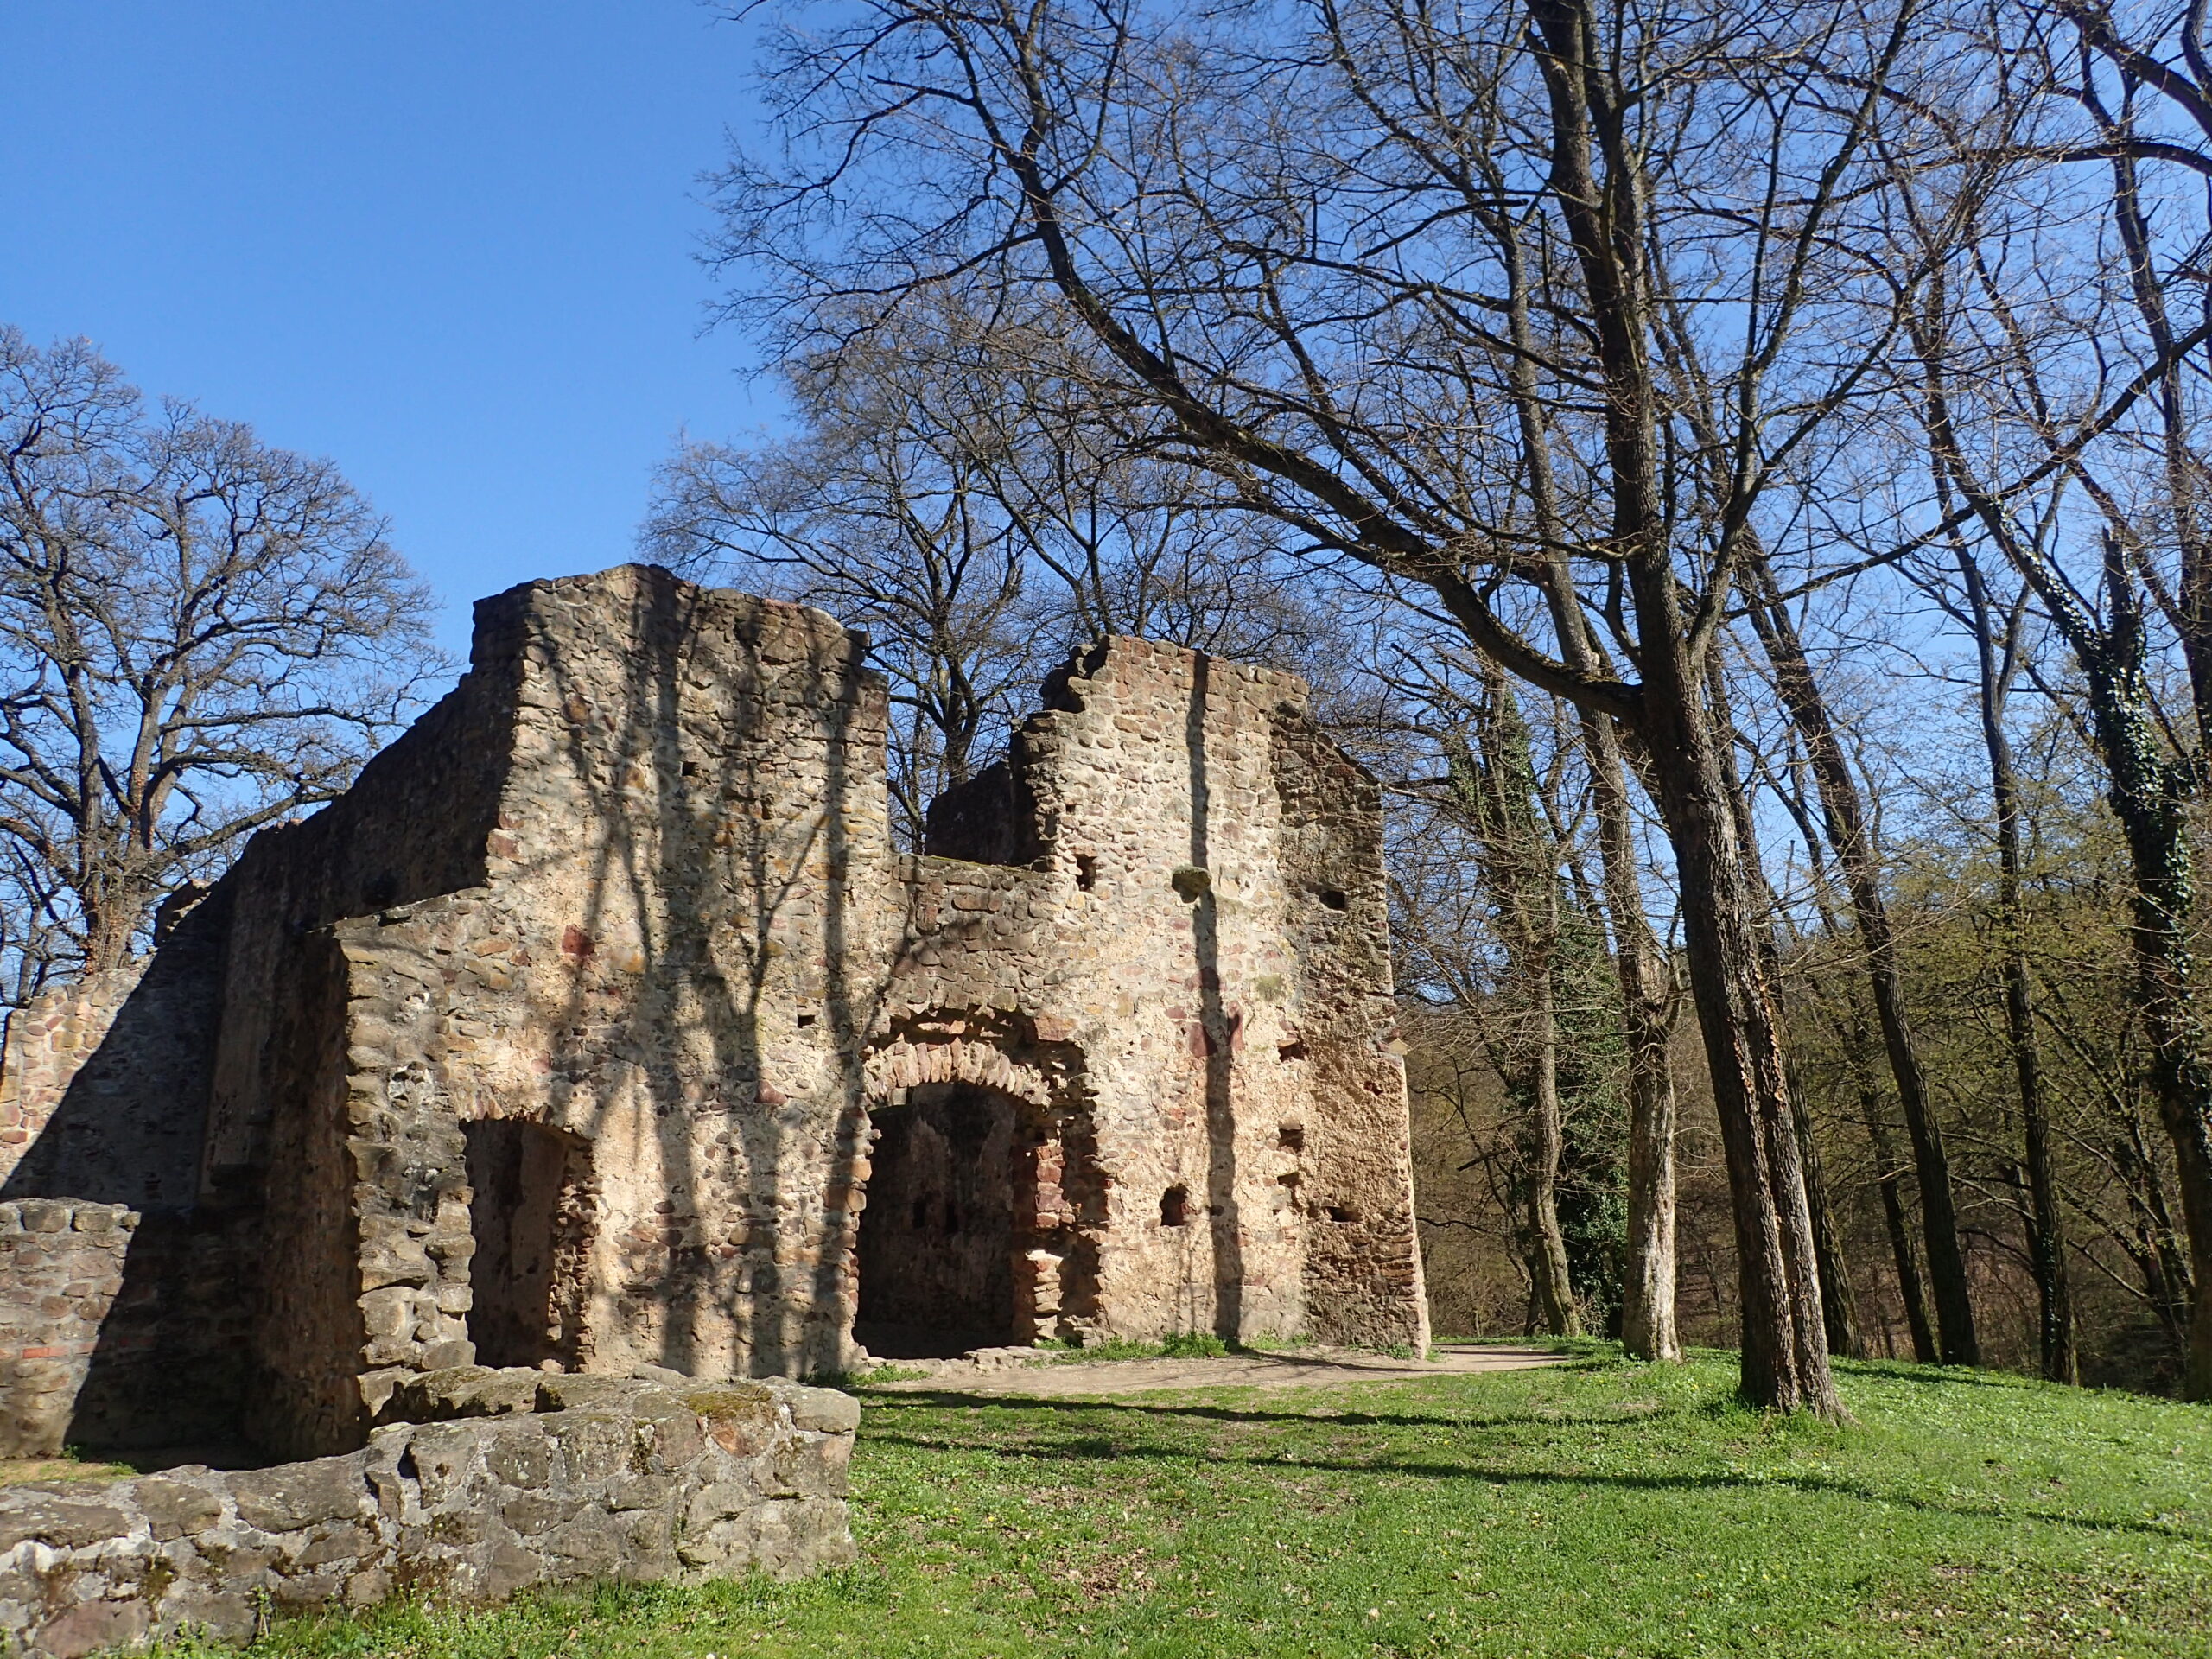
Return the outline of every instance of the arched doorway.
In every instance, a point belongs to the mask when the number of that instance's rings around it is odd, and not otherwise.
[[[1014,1332],[1018,1211],[1025,1197],[1035,1210],[1033,1184],[1018,1180],[1024,1103],[1001,1090],[965,1083],[922,1084],[872,1114],[871,1170],[858,1238],[859,1297],[855,1336],[871,1353],[885,1359],[943,1357],[1020,1339]]]

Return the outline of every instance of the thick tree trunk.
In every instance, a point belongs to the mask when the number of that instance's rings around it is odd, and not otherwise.
[[[2069,639],[2084,671],[2093,727],[2109,779],[2108,799],[2129,849],[2132,883],[2129,938],[2136,982],[2135,998],[2150,1051],[2145,1076],[2173,1147],[2195,1292],[2183,1393],[2190,1399],[2212,1399],[2212,1036],[2197,1008],[2193,941],[2194,873],[2188,808],[2197,783],[2190,762],[2168,757],[2150,709],[2142,622],[2123,551],[2108,539],[2106,561],[2113,622],[2101,641],[2069,613]]]
[[[1822,1308],[1830,1351],[1856,1357],[1861,1350],[1847,1262],[1840,1249],[1827,1191],[1824,1172],[1800,1078],[1795,1065],[1785,1065],[1792,1124],[1802,1162],[1822,1296]],[[1725,679],[1716,666],[1708,673],[1709,696],[1716,724],[1723,736],[1723,766],[1746,868],[1763,906],[1764,923],[1759,936],[1764,967],[1778,995],[1783,980],[1778,904],[1766,876],[1752,803],[1735,758],[1736,724]],[[1812,851],[1820,888],[1824,889],[1825,880],[1816,848]],[[1832,924],[1824,899],[1816,899],[1824,924]],[[1795,802],[1786,803],[1795,813],[1802,809]]]
[[[1976,1364],[1980,1355],[1947,1154],[1908,1018],[1894,938],[1883,894],[1870,817],[1804,650],[1764,560],[1754,556],[1746,564],[1746,585],[1751,591],[1751,617],[1775,672],[1777,690],[1806,751],[1817,786],[1827,837],[1842,869],[1866,961],[1878,1026],[1912,1145],[1931,1280],[1935,1289],[1942,1356],[1947,1363]]]
[[[1528,0],[1533,44],[1549,104],[1549,192],[1565,222],[1586,288],[1588,321],[1604,378],[1605,482],[1611,510],[1607,550],[1633,603],[1640,679],[1632,717],[1676,861],[1691,987],[1706,1045],[1732,1196],[1741,1294],[1741,1392],[1752,1405],[1843,1417],[1828,1360],[1810,1226],[1789,1109],[1776,1011],[1756,946],[1757,922],[1701,679],[1713,642],[1710,617],[1686,615],[1669,537],[1650,346],[1658,329],[1649,289],[1643,181],[1604,29],[1582,0]]]
[[[2194,1289],[2183,1394],[2191,1400],[2212,1400],[2212,1062],[2208,1062],[2205,1030],[2195,1007],[2193,951],[2187,933],[2193,893],[2185,817],[2177,802],[2148,810],[2140,799],[2123,800],[2116,782],[2113,800],[2129,842],[2134,877],[2130,935],[2138,981],[2138,1000],[2151,1052],[2145,1075],[2173,1147]]]
[[[1675,1167],[1676,1100],[1671,1066],[1673,986],[1649,922],[1641,882],[1621,735],[1611,720],[1585,706],[1577,711],[1594,798],[1604,886],[1621,995],[1630,1105],[1626,1242],[1622,1275],[1621,1338],[1626,1353],[1641,1360],[1674,1362],[1682,1357],[1676,1322]],[[1507,367],[1530,471],[1529,491],[1535,530],[1541,545],[1556,550],[1567,544],[1550,461],[1550,440],[1535,370],[1537,358],[1519,246],[1509,224],[1500,223],[1501,245],[1509,265],[1509,329],[1516,348]],[[1554,556],[1545,572],[1545,591],[1563,663],[1579,675],[1599,678],[1604,666],[1575,594],[1573,573],[1564,556]]]
[[[1675,852],[1682,904],[1689,976],[1707,1052],[1731,1188],[1738,1249],[1742,1325],[1741,1392],[1753,1404],[1842,1418],[1829,1360],[1812,1225],[1793,1122],[1777,1009],[1759,944],[1762,918],[1742,856],[1714,722],[1695,686],[1678,678],[1688,666],[1677,657],[1671,663],[1645,665],[1656,798]]]

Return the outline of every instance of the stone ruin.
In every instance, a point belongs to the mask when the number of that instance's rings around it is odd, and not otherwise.
[[[1386,928],[1378,787],[1320,731],[1294,677],[1126,638],[1085,649],[1052,676],[1007,757],[931,807],[925,855],[900,855],[887,816],[885,685],[864,664],[864,641],[821,613],[631,568],[520,587],[478,605],[472,666],[457,688],[313,817],[260,834],[212,889],[166,906],[147,961],[60,989],[16,1017],[0,1084],[0,1451],[238,1441],[291,1458],[353,1452],[410,1378],[467,1363],[625,1377],[648,1365],[701,1377],[810,1376],[889,1356],[1191,1332],[1421,1347],[1427,1335]]]
[[[856,1559],[844,1494],[859,1403],[848,1395],[775,1379],[702,1385],[674,1376],[630,1380],[469,1368],[426,1374],[394,1392],[364,1449],[311,1461],[227,1472],[199,1465],[133,1479],[0,1486],[0,1651],[13,1659],[62,1659],[189,1634],[239,1642],[264,1632],[270,1618],[340,1606],[361,1607],[404,1593],[467,1605],[495,1601],[526,1586],[728,1577],[750,1569],[790,1579]]]

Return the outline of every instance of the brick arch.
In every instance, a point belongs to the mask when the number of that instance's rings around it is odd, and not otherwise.
[[[1039,1110],[1051,1111],[1061,1103],[1066,1083],[1032,1059],[1010,1052],[988,1038],[947,1034],[933,1038],[901,1036],[871,1049],[864,1065],[866,1095],[871,1103],[893,1103],[913,1087],[931,1084],[963,1084],[1004,1092]]]

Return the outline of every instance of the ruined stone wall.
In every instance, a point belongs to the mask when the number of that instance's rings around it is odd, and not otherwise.
[[[319,1241],[296,1262],[274,1262],[264,1364],[289,1448],[343,1446],[395,1377],[467,1357],[482,1239],[500,1239],[507,1281],[529,1218],[499,1212],[503,1185],[472,1186],[467,1125],[525,1125],[565,1152],[537,1274],[542,1360],[618,1374],[644,1361],[702,1374],[801,1373],[841,1364],[851,1311],[849,1232],[860,1116],[855,1058],[884,955],[877,936],[890,839],[880,782],[884,704],[850,638],[818,612],[682,585],[661,572],[636,569],[516,590],[519,662],[503,781],[480,886],[332,924],[327,959],[295,950],[285,970],[296,1014],[278,1016],[263,1043],[263,1091],[312,1106],[280,1126],[285,1184],[270,1183],[270,1232]],[[507,1306],[498,1322],[510,1345],[523,1313]]]
[[[378,1428],[365,1449],[345,1456],[232,1473],[194,1465],[119,1483],[67,1482],[0,1489],[0,1653],[58,1659],[199,1631],[238,1642],[260,1633],[271,1616],[366,1605],[410,1592],[466,1604],[494,1601],[531,1585],[613,1580],[704,1579],[754,1567],[789,1578],[855,1559],[843,1495],[858,1406],[849,1396],[780,1382],[674,1390],[645,1382],[465,1370],[429,1377],[410,1394],[427,1418]]]
[[[227,892],[185,912],[154,957],[50,994],[62,1017],[19,1015],[10,1034],[8,1070],[15,1075],[24,1127],[41,1114],[45,1119],[30,1143],[13,1149],[0,1198],[69,1198],[124,1205],[146,1211],[181,1211],[193,1207],[229,910]]]
[[[515,594],[480,601],[471,668],[454,691],[367,764],[348,793],[305,820],[257,835],[216,891],[231,900],[235,919],[226,933],[219,985],[220,1028],[212,1064],[197,1197],[205,1203],[257,1205],[262,1201],[273,1114],[297,1085],[299,1058],[286,1048],[278,1027],[296,1018],[295,998],[325,994],[298,981],[299,957],[306,934],[331,923],[480,885],[485,880],[509,762],[524,649]]]
[[[138,1217],[120,1206],[35,1200],[0,1205],[0,1457],[55,1456],[69,1439],[73,1411],[110,1308],[122,1284],[125,1254]]]
[[[851,1309],[849,1251],[861,1120],[856,1058],[881,976],[880,916],[890,859],[882,683],[861,667],[861,644],[821,612],[680,583],[662,571],[636,570],[530,589],[530,652],[503,820],[512,826],[507,849],[492,862],[493,902],[476,916],[477,944],[515,982],[439,1033],[436,1076],[464,1117],[524,1117],[589,1146],[589,1237],[570,1247],[587,1282],[579,1361],[604,1370],[655,1362],[702,1374],[802,1373],[842,1364]]]
[[[1048,709],[1022,728],[1006,778],[988,777],[931,817],[950,847],[1037,849],[1023,868],[928,856],[910,866],[905,938],[889,1002],[905,1048],[975,1040],[969,1026],[1014,1017],[1068,1050],[1059,1117],[1085,1141],[1080,1161],[1054,1144],[1060,1210],[1030,1256],[1046,1277],[1080,1259],[1091,1288],[1063,1304],[1057,1334],[1147,1336],[1197,1329],[1241,1339],[1307,1332],[1368,1342],[1426,1342],[1426,1320],[1413,1236],[1402,1074],[1388,1052],[1390,982],[1381,906],[1380,837],[1372,783],[1312,728],[1294,677],[1140,641],[1117,639],[1086,654],[1047,684]],[[1316,1276],[1306,1270],[1313,1241],[1363,1216],[1357,1236],[1319,1248],[1338,1265]],[[1287,725],[1307,734],[1304,750],[1279,755],[1276,733]],[[1023,822],[995,829],[990,800]]]
[[[1407,1087],[1395,1027],[1380,787],[1296,706],[1278,706],[1272,721],[1272,768],[1281,813],[1275,854],[1284,887],[1299,1014],[1295,1036],[1285,1052],[1303,1072],[1305,1090],[1320,1106],[1294,1146],[1298,1166],[1285,1172],[1308,1211],[1304,1288],[1313,1334],[1339,1340],[1427,1344],[1427,1303],[1414,1222]],[[1414,1310],[1419,1310],[1418,1332],[1408,1331]]]
[[[41,1137],[81,1065],[102,1044],[116,1016],[144,971],[140,962],[51,988],[7,1018],[4,1047],[0,1047],[0,1185],[10,1178],[28,1149]]]
[[[615,1375],[652,1363],[700,1375],[810,1374],[849,1362],[864,1200],[877,1200],[875,1259],[899,1262],[872,1295],[929,1321],[992,1317],[1010,1340],[1211,1330],[1238,1339],[1304,1333],[1379,1343],[1425,1340],[1384,926],[1377,791],[1313,725],[1294,678],[1129,639],[1096,647],[1053,677],[1007,760],[931,811],[932,855],[893,863],[885,789],[886,696],[857,640],[822,613],[631,568],[519,588],[481,604],[469,676],[322,813],[263,836],[176,928],[118,1009],[94,1058],[64,1081],[60,1040],[97,1018],[41,1021],[16,1097],[59,1101],[7,1191],[124,1201],[144,1210],[115,1309],[193,1308],[196,1321],[113,1312],[81,1397],[120,1435],[168,1369],[289,1455],[349,1449],[407,1377],[475,1358]]]

